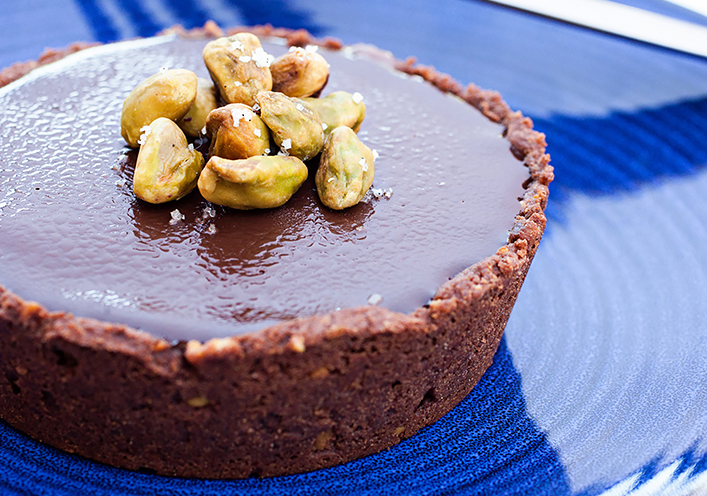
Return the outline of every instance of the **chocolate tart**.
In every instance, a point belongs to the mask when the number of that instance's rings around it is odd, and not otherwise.
[[[463,86],[433,69],[399,61],[371,46],[343,47],[334,40],[314,40],[306,33],[267,28],[254,28],[268,52],[278,55],[290,45],[319,44],[332,69],[325,93],[340,89],[364,94],[368,110],[359,137],[380,152],[372,196],[346,212],[331,212],[318,202],[311,178],[285,207],[268,211],[238,212],[208,205],[196,191],[173,205],[150,206],[134,198],[129,184],[135,157],[120,138],[118,122],[121,102],[134,85],[163,66],[188,68],[205,76],[200,49],[219,30],[211,25],[202,30],[91,48],[78,46],[2,72],[0,98],[0,348],[0,418],[46,444],[117,467],[183,477],[236,478],[292,474],[335,465],[386,449],[439,419],[467,395],[491,363],[508,318],[545,227],[544,213],[552,173],[543,135],[533,130],[530,120],[510,110],[497,93]],[[170,214],[175,208],[185,217],[175,221]]]

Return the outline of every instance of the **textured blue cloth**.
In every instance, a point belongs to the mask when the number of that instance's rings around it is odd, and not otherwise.
[[[473,81],[481,86],[500,90],[512,107],[524,109],[547,135],[557,174],[548,208],[549,218],[561,225],[570,198],[577,194],[608,196],[638,189],[668,177],[697,175],[707,165],[707,100],[695,81],[707,81],[707,63],[468,0],[401,0],[356,2],[303,0],[275,0],[264,2],[241,0],[37,0],[0,0],[0,66],[37,57],[44,47],[61,47],[78,40],[109,42],[136,36],[148,36],[177,23],[190,29],[212,19],[224,26],[261,24],[306,29],[315,34],[337,37],[348,43],[363,41],[391,50],[398,58],[413,55],[464,82]],[[522,380],[504,338],[492,366],[472,393],[441,421],[385,452],[338,467],[307,474],[265,480],[215,481],[172,479],[113,469],[40,445],[0,421],[0,495],[86,495],[133,494],[143,495],[420,494],[571,494],[570,467],[563,466],[560,454],[530,415]],[[707,25],[705,19],[658,0],[633,0],[625,2]],[[690,470],[697,474],[707,470],[707,457],[695,447],[684,452],[678,474]],[[657,452],[654,460],[639,469],[639,483],[650,480],[664,464]],[[597,483],[573,492],[597,494],[617,481],[597,473]],[[676,74],[673,80],[655,74]],[[617,97],[616,87],[626,90]]]

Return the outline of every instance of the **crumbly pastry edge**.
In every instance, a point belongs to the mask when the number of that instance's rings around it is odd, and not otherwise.
[[[97,461],[129,469],[181,477],[234,478],[286,475],[335,465],[386,449],[442,417],[468,394],[491,363],[512,308],[544,230],[548,188],[553,177],[544,135],[532,129],[531,119],[511,110],[498,93],[470,85],[463,87],[450,77],[409,60],[394,62],[397,70],[422,77],[442,91],[458,96],[504,127],[513,152],[528,167],[530,174],[508,242],[493,255],[468,268],[439,288],[430,302],[407,316],[371,305],[284,322],[249,334],[174,345],[150,334],[124,326],[47,310],[37,303],[26,301],[0,286],[0,418],[40,441]],[[228,29],[228,34],[248,30],[260,36],[285,38],[289,45],[315,44],[336,50],[343,46],[336,39],[317,40],[306,32],[264,26]],[[64,50],[48,51],[35,62],[16,64],[0,72],[0,87],[41,66],[93,45],[76,43]],[[202,28],[187,31],[179,27],[168,30],[189,37],[218,37],[225,33],[211,21]]]

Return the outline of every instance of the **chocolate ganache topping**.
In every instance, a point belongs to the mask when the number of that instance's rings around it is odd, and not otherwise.
[[[200,55],[207,41],[167,36],[92,48],[35,71],[0,91],[0,284],[25,299],[38,301],[50,310],[126,324],[172,340],[205,339],[249,332],[284,320],[374,303],[406,314],[425,304],[440,285],[467,267],[492,254],[504,244],[517,212],[528,170],[513,156],[502,129],[465,102],[442,92],[420,79],[394,71],[384,55],[369,48],[321,51],[330,65],[330,80],[322,95],[338,90],[362,93],[368,109],[358,137],[379,153],[372,193],[362,203],[343,211],[331,211],[320,203],[314,185],[315,163],[310,165],[309,178],[289,202],[277,209],[238,211],[209,204],[195,191],[179,201],[153,206],[135,198],[130,185],[137,152],[129,149],[119,134],[120,105],[134,86],[163,67],[188,69],[209,78]],[[263,40],[263,49],[277,57],[288,47]]]

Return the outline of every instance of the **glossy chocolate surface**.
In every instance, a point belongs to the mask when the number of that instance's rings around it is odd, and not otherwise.
[[[287,204],[279,209],[241,212],[207,204],[196,191],[178,202],[155,206],[136,200],[130,185],[136,152],[128,150],[120,135],[119,117],[122,101],[136,84],[163,67],[186,68],[208,78],[200,53],[206,41],[164,37],[93,48],[36,71],[0,91],[0,283],[25,299],[38,301],[48,308],[133,326],[170,339],[204,339],[252,331],[282,320],[366,304],[372,295],[381,295],[380,305],[405,314],[426,303],[440,285],[460,271],[490,255],[503,245],[520,207],[518,201],[528,171],[514,158],[499,126],[488,121],[476,109],[420,80],[403,75],[365,57],[320,50],[331,65],[331,77],[322,95],[337,90],[362,93],[368,110],[358,137],[379,152],[373,188],[392,189],[392,197],[373,198],[341,213],[326,209],[317,198],[313,182],[316,164],[310,164],[310,178]],[[285,46],[264,43],[265,50],[277,56],[287,50]],[[186,219],[170,223],[173,209],[179,209]]]

